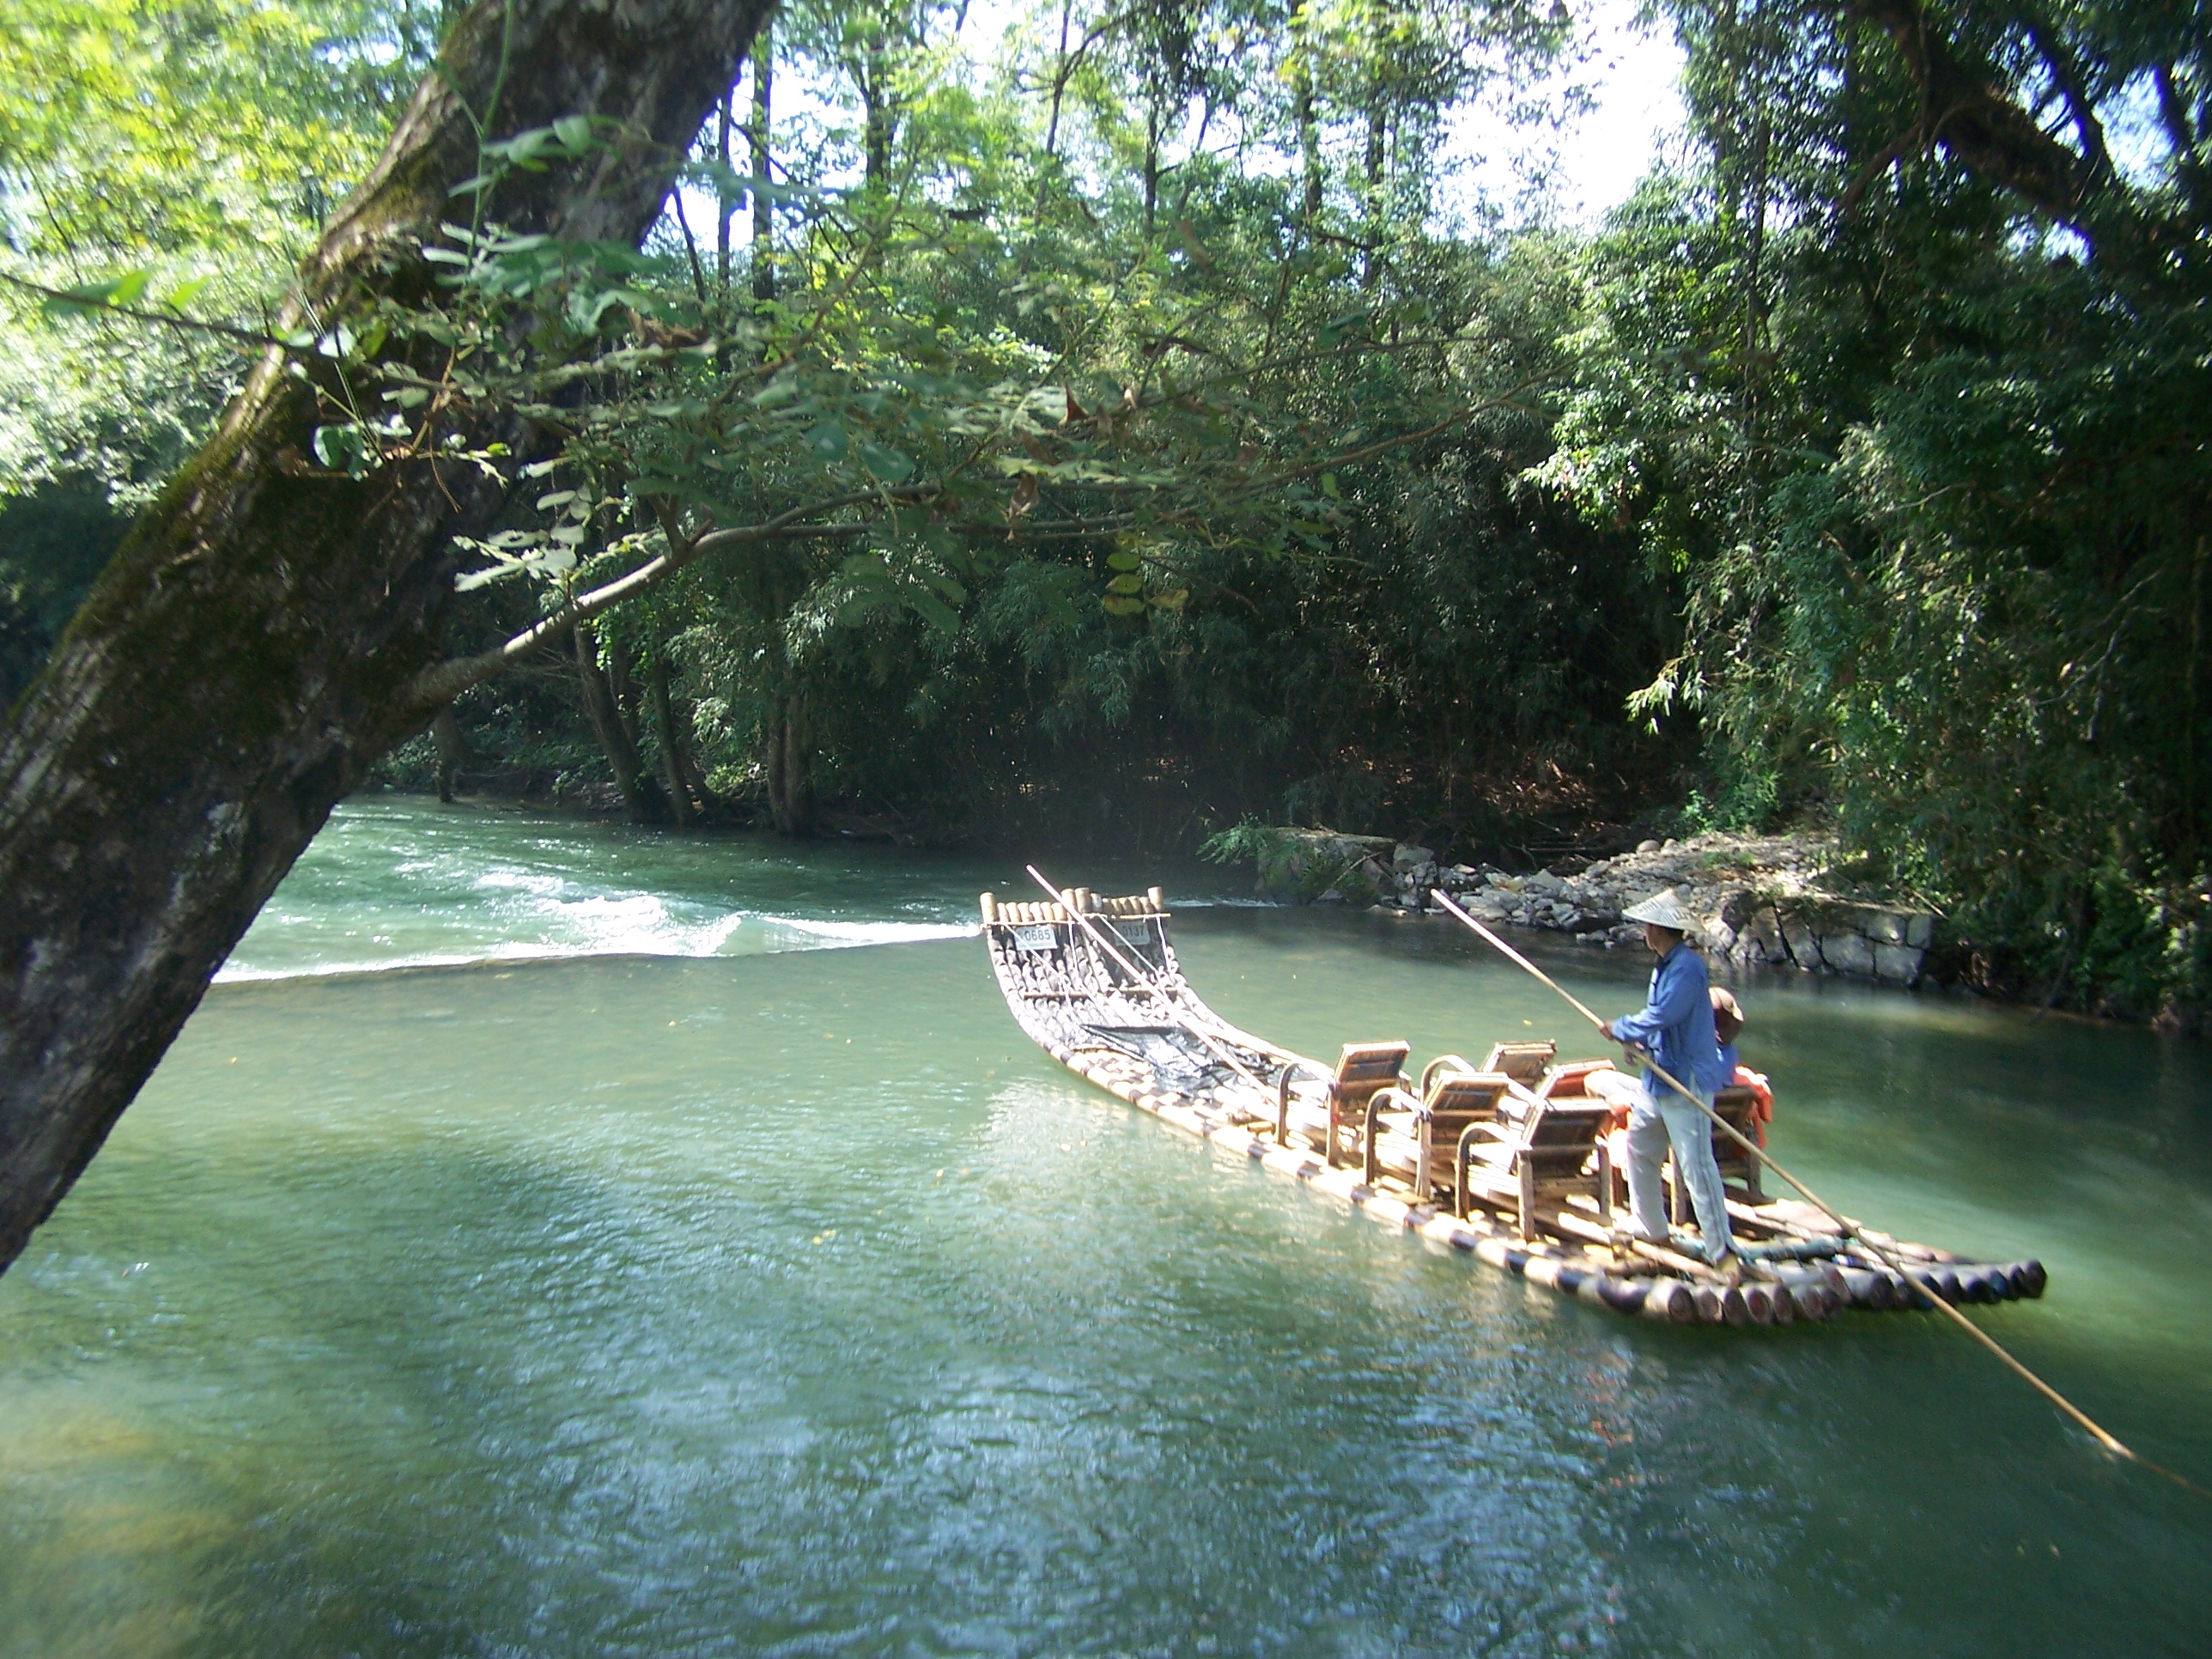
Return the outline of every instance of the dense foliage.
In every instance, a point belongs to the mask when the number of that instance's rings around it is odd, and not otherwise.
[[[1703,714],[1714,775],[1694,805],[1723,819],[1758,819],[1817,800],[1883,876],[1944,905],[1990,979],[2046,998],[2146,1013],[2212,996],[2204,671],[2206,526],[2212,521],[2212,311],[2208,310],[2207,138],[2212,138],[2212,35],[2191,7],[1862,3],[1676,6],[1705,165],[1692,176],[1658,175],[1589,246],[1585,372],[1567,402],[1548,475],[1574,487],[1594,514],[1637,516],[1650,548],[1685,577],[1685,648],[1639,704]]]
[[[927,839],[1044,836],[1180,846],[1247,814],[1415,834],[1462,850],[1543,849],[1596,818],[1761,824],[1808,812],[1836,823],[1878,878],[1944,908],[1984,980],[2053,1000],[2148,1014],[2212,1001],[2203,647],[2212,336],[2206,303],[2212,46],[2191,6],[1874,0],[1674,0],[1693,146],[1595,228],[1472,229],[1436,159],[1455,112],[1478,98],[1540,109],[1571,97],[1574,21],[1548,4],[1240,0],[1018,10],[1003,40],[918,0],[796,4],[698,143],[664,225],[646,250],[554,246],[500,232],[500,179],[619,141],[584,125],[489,137],[481,179],[457,201],[441,293],[303,337],[330,405],[312,465],[364,474],[522,408],[549,436],[542,453],[476,457],[519,484],[508,524],[481,544],[464,629],[485,665],[408,766],[543,786],[611,777],[632,814],[678,823],[753,814],[794,834],[827,824]],[[436,11],[386,3],[36,0],[1,22],[0,161],[14,289],[0,415],[0,670],[12,695],[125,512],[206,428],[240,363],[238,339],[181,325],[185,314],[258,333],[291,258],[369,153],[436,39]]]

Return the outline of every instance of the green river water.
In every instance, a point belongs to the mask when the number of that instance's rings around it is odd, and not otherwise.
[[[0,1654],[20,1655],[2199,1655],[2212,1650],[2212,1504],[2110,1461],[1962,1335],[1925,1316],[1847,1315],[1831,1325],[1749,1332],[1630,1322],[1406,1239],[1169,1129],[1062,1073],[1020,1037],[968,927],[977,889],[1022,891],[1013,864],[628,830],[380,797],[347,805],[286,884],[91,1170],[0,1285]],[[2142,1451],[2212,1485],[2212,1076],[2203,1047],[1934,999],[1796,979],[1748,982],[1745,1057],[1776,1079],[1776,1152],[1834,1201],[1909,1237],[2050,1265],[2048,1297],[1972,1316]],[[1313,1054],[1352,1038],[1408,1037],[1418,1059],[1569,1026],[1544,992],[1437,922],[1212,905],[1178,915],[1186,969],[1225,1017]],[[1638,1000],[1638,961],[1561,945],[1542,957],[1603,1010]],[[1171,895],[1224,877],[1090,867],[1054,872],[1108,891],[1164,875]]]

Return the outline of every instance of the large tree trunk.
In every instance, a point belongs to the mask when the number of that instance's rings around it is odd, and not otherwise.
[[[773,201],[764,186],[769,183],[772,161],[771,131],[774,49],[772,23],[763,19],[753,52],[753,89],[750,160],[752,175],[759,182],[751,191],[752,240],[751,289],[755,301],[764,303],[775,298]]]
[[[662,640],[658,644],[647,672],[649,698],[659,748],[661,783],[674,823],[681,829],[696,824],[700,813],[694,802],[671,696],[665,643]]]
[[[202,996],[210,978],[331,809],[379,756],[429,722],[435,711],[406,690],[433,661],[453,595],[453,532],[487,526],[505,492],[468,470],[415,461],[352,481],[304,463],[318,418],[313,392],[273,357],[258,368],[212,440],[135,526],[0,743],[0,1267],[12,1261],[88,1161]],[[478,144],[464,99],[501,135],[580,113],[609,118],[622,136],[585,162],[517,174],[495,191],[488,212],[514,230],[635,243],[661,210],[674,164],[734,75],[768,0],[482,0],[459,19],[375,169],[325,234],[282,327],[309,313],[325,326],[387,294],[404,301],[430,290],[421,242],[457,211],[450,188],[477,170]],[[499,435],[521,449],[537,441],[521,428]]]
[[[459,769],[471,759],[471,750],[460,729],[451,703],[439,708],[431,725],[437,754],[435,780],[437,799],[445,805],[453,802]]]
[[[813,751],[802,702],[797,691],[779,691],[763,732],[766,783],[772,825],[777,833],[793,838],[810,837],[814,829],[815,799],[811,775]]]
[[[633,727],[625,718],[619,700],[619,682],[601,670],[595,634],[589,625],[579,623],[573,631],[580,688],[586,711],[632,822],[644,825],[667,822],[668,810],[645,768]]]

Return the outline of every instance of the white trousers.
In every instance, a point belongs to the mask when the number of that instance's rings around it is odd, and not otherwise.
[[[1627,1131],[1628,1176],[1634,1230],[1651,1239],[1664,1239],[1669,1231],[1660,1169],[1672,1146],[1678,1179],[1686,1186],[1709,1260],[1717,1263],[1727,1253],[1731,1241],[1723,1185],[1713,1151],[1711,1121],[1693,1104],[1664,1084],[1649,1079],[1632,1107]],[[1705,1091],[1698,1097],[1706,1109],[1711,1106],[1713,1095]]]

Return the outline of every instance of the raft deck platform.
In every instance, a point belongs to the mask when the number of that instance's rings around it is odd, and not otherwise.
[[[1717,1135],[1735,1237],[1748,1248],[1744,1276],[1734,1282],[1689,1254],[1634,1238],[1620,1226],[1621,1142],[1602,1091],[1608,1060],[1557,1062],[1550,1043],[1498,1045],[1480,1067],[1451,1054],[1432,1062],[1415,1085],[1405,1042],[1347,1044],[1332,1067],[1234,1027],[1206,1006],[1185,980],[1170,937],[1168,907],[1157,887],[1142,895],[1104,899],[1077,888],[1055,902],[980,902],[991,965],[1018,1024],[1063,1066],[1164,1121],[1348,1204],[1359,1213],[1597,1306],[1668,1322],[1748,1325],[1830,1318],[1845,1307],[1886,1311],[1932,1307],[1922,1290],[1836,1234],[1826,1215],[1808,1205],[1764,1196],[1754,1163]],[[1954,1304],[2041,1296],[2047,1277],[2039,1262],[1988,1263],[1869,1232]],[[1749,1110],[1724,1095],[1716,1104],[1728,1116]]]

